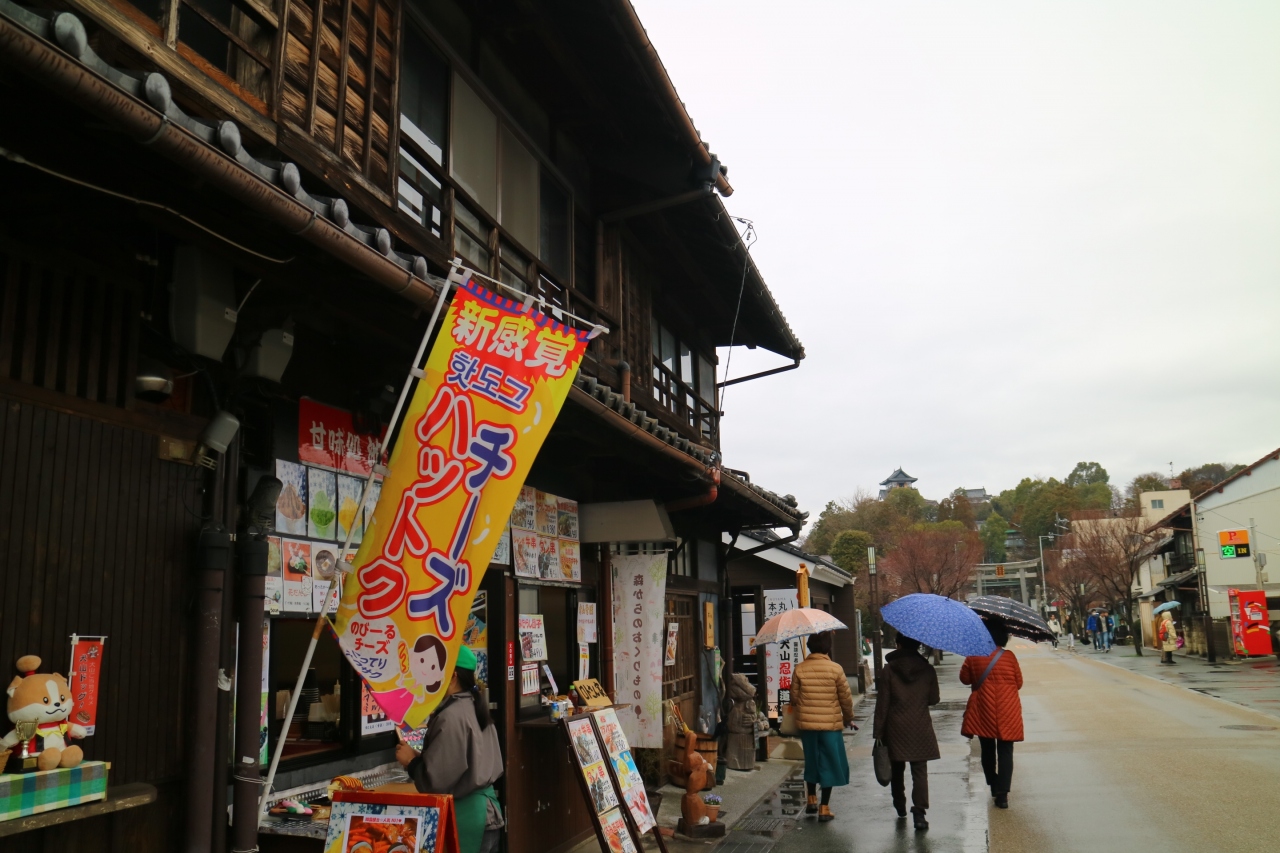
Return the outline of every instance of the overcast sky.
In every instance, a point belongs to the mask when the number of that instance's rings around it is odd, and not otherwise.
[[[729,388],[723,443],[728,466],[746,468],[765,487],[795,494],[815,518],[827,500],[875,486],[901,464],[927,498],[940,498],[959,485],[998,491],[1029,475],[1064,477],[1078,460],[1098,460],[1121,487],[1137,473],[1222,461],[1248,463],[1280,445],[1280,2],[867,2],[796,0],[632,0],[697,126],[731,173],[730,212],[754,220],[760,239],[752,254],[808,354],[799,370]],[[783,363],[780,357],[742,350],[733,355],[732,375]]]

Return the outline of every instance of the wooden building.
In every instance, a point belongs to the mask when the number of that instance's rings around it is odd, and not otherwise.
[[[230,544],[258,479],[302,458],[313,405],[338,415],[352,436],[378,437],[452,259],[603,327],[528,482],[586,506],[630,502],[670,521],[664,532],[584,545],[580,584],[530,583],[495,564],[486,576],[492,661],[499,666],[525,608],[569,620],[579,600],[609,601],[609,554],[645,548],[670,550],[666,611],[685,639],[702,633],[709,603],[718,644],[730,660],[727,532],[800,528],[806,513],[720,464],[717,347],[765,347],[798,365],[805,352],[767,289],[720,198],[732,193],[725,169],[702,141],[628,1],[465,4],[449,0],[0,0],[0,181],[0,566],[8,594],[0,612],[0,662],[34,652],[61,669],[71,633],[107,635],[99,733],[85,743],[88,757],[113,761],[110,806],[61,814],[61,824],[0,837],[5,850],[238,850],[227,826],[228,806],[245,805],[230,771],[233,696],[218,681],[237,669],[237,620],[255,636],[257,620],[238,611],[247,587]],[[537,724],[512,683],[491,679],[509,769],[502,788],[513,853],[550,852],[582,839],[590,825],[555,730]],[[302,787],[389,761],[393,735],[366,731],[358,681],[333,645],[319,651],[313,688],[340,698],[341,721],[316,748],[296,749],[284,761],[276,789]],[[663,690],[692,723],[715,724],[714,681],[699,661],[682,657]],[[269,692],[290,681],[311,619],[285,612],[270,618]],[[240,427],[224,450],[208,431],[219,411],[234,415]],[[592,673],[611,685],[613,663],[603,643],[593,652]]]

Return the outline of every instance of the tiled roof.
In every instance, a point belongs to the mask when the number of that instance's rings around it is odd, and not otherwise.
[[[187,115],[174,101],[169,80],[162,73],[121,70],[107,63],[92,48],[83,22],[74,13],[25,8],[6,0],[0,0],[0,13],[41,38],[55,43],[74,58],[129,95],[149,105],[163,116],[166,121],[182,128],[210,146],[224,153],[252,174],[276,186],[311,210],[313,217],[323,217],[353,238],[363,243],[416,277],[425,280],[428,268],[426,259],[419,255],[400,252],[394,248],[390,233],[384,228],[351,222],[349,206],[344,199],[309,194],[302,186],[300,170],[295,163],[257,160],[243,148],[240,129],[235,122],[225,120],[213,122]]]
[[[881,482],[880,485],[887,485],[895,483],[913,483],[918,480],[908,475],[899,467],[886,480]]]

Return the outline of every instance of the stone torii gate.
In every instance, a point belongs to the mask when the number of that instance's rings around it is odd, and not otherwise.
[[[1034,580],[1038,578],[1036,570],[1040,562],[1035,559],[1002,563],[976,564],[972,578],[978,595],[995,594],[1009,594],[1016,585],[1019,592],[1017,597],[1025,604],[1029,605],[1027,578]],[[1042,589],[1041,596],[1045,594]]]

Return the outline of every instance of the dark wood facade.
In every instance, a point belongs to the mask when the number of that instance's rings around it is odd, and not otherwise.
[[[795,504],[719,470],[716,349],[731,344],[765,347],[798,362],[804,350],[781,316],[718,198],[733,191],[690,122],[625,1],[459,4],[446,0],[138,0],[26,0],[43,15],[68,8],[85,23],[87,43],[104,63],[135,76],[162,73],[179,108],[215,128],[206,145],[226,159],[227,121],[243,141],[243,194],[205,179],[195,165],[118,130],[114,106],[38,76],[56,95],[36,95],[31,68],[0,52],[0,104],[28,120],[0,125],[0,145],[65,176],[146,201],[140,204],[0,160],[0,177],[11,202],[0,216],[0,569],[10,587],[0,622],[0,662],[31,651],[60,667],[71,632],[107,634],[103,734],[88,741],[88,755],[113,760],[112,783],[149,782],[160,791],[155,805],[20,837],[17,849],[154,850],[225,848],[221,791],[211,797],[212,839],[187,839],[183,808],[190,719],[196,534],[215,520],[233,530],[244,487],[296,438],[296,401],[309,395],[374,422],[386,415],[385,388],[399,383],[428,316],[418,265],[405,266],[403,289],[317,243],[307,220],[288,225],[257,199],[282,195],[323,200],[323,218],[384,265],[415,254],[438,276],[457,255],[478,271],[610,330],[592,343],[578,382],[530,477],[531,485],[584,502],[646,499],[670,505],[678,537],[717,542],[722,531],[803,523]],[[557,730],[520,720],[516,684],[508,682],[502,702],[511,853],[543,853],[582,837],[591,827]],[[235,266],[236,333],[221,361],[181,352],[168,328],[169,287],[179,246],[196,246]],[[444,71],[443,132],[438,153],[403,126],[408,43]],[[724,553],[690,575],[673,574],[668,605],[686,647],[701,647],[703,606],[726,594]],[[213,412],[229,406],[243,422],[239,446],[217,475],[170,456],[194,441]],[[245,378],[244,359],[261,332],[286,326],[297,341],[281,384]],[[459,102],[465,98],[474,116],[494,121],[494,197],[464,164],[479,146],[462,136]],[[675,667],[668,689],[691,724],[715,709],[700,660]],[[490,646],[496,670],[504,637],[515,636],[517,581],[495,573],[485,582],[504,619]],[[143,364],[161,363],[177,378],[163,405],[137,399],[134,380]],[[584,552],[584,596],[601,590],[608,560],[603,547],[593,560]],[[219,664],[232,666],[234,645],[228,582]],[[538,227],[512,213],[532,191]],[[22,27],[2,0],[0,39]],[[296,164],[301,188],[283,179],[282,161]],[[64,61],[69,52],[50,35],[43,48]],[[226,739],[218,744],[220,783],[229,764]],[[606,682],[612,661],[593,663]],[[734,305],[746,270],[742,312]]]

